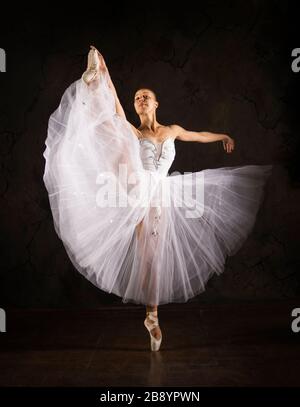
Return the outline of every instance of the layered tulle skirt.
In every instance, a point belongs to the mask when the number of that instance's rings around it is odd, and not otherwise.
[[[258,210],[264,197],[264,187],[272,169],[272,165],[250,165],[209,169],[193,173],[168,176],[145,170],[141,161],[139,141],[126,120],[116,114],[114,98],[108,84],[106,75],[102,75],[97,81],[88,86],[81,79],[73,83],[65,92],[57,109],[50,117],[46,142],[44,180],[48,193],[55,229],[76,269],[101,290],[121,296],[123,302],[154,305],[176,302],[184,302],[205,290],[205,285],[210,277],[223,272],[226,257],[235,254],[243,244],[253,228]]]

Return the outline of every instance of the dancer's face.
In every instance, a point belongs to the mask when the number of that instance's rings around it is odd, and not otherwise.
[[[139,115],[147,113],[151,113],[151,112],[156,110],[158,106],[158,102],[157,101],[154,93],[149,89],[140,89],[135,93],[134,102],[134,106],[137,114]]]

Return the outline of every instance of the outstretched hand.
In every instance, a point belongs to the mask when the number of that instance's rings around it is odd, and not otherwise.
[[[221,142],[223,142],[223,146],[225,150],[227,153],[231,153],[234,149],[235,145],[234,138],[233,140],[230,136],[226,136],[226,138]]]

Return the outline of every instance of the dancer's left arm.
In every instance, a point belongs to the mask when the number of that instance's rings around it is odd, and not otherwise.
[[[227,153],[233,152],[235,145],[234,140],[229,135],[220,133],[214,133],[205,131],[199,132],[185,130],[184,128],[178,125],[171,125],[172,129],[174,132],[176,139],[183,141],[188,141],[204,143],[214,142],[219,141],[223,141],[223,146]]]

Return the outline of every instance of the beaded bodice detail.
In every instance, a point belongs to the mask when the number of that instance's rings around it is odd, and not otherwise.
[[[158,172],[163,175],[167,175],[170,168],[175,158],[176,151],[175,150],[175,144],[173,138],[167,137],[162,143],[155,143],[148,138],[143,137],[139,139],[140,143],[140,152],[142,161],[145,169],[151,171]]]

